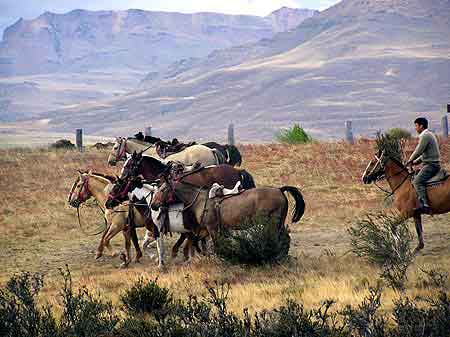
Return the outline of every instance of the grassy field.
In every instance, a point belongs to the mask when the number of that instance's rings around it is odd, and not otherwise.
[[[189,265],[182,264],[181,259],[170,262],[167,272],[160,274],[155,263],[146,257],[141,264],[132,264],[128,270],[117,269],[121,261],[116,257],[105,256],[99,260],[94,260],[94,251],[101,237],[85,235],[79,228],[75,210],[67,205],[66,199],[71,185],[77,176],[76,169],[91,169],[106,173],[118,173],[119,168],[108,167],[106,163],[107,152],[92,150],[82,153],[24,149],[0,149],[0,284],[6,282],[12,274],[22,270],[39,271],[46,275],[45,300],[56,304],[56,295],[61,283],[58,268],[69,265],[77,285],[84,285],[117,302],[120,293],[140,276],[157,277],[162,285],[167,286],[177,295],[184,296],[189,293],[204,294],[204,281],[226,281],[231,284],[230,309],[240,313],[246,307],[251,311],[275,307],[288,297],[302,301],[306,307],[315,307],[322,301],[329,298],[336,299],[340,305],[359,303],[366,293],[366,284],[376,284],[378,270],[348,252],[350,247],[346,229],[351,222],[368,212],[384,208],[384,195],[376,187],[363,185],[360,181],[361,174],[373,154],[373,142],[359,141],[354,147],[343,143],[316,143],[296,146],[278,145],[246,145],[241,147],[245,169],[252,173],[258,185],[294,185],[301,189],[306,201],[306,213],[300,222],[290,226],[292,238],[289,261],[280,266],[257,268],[230,266],[216,259],[199,257]],[[450,273],[450,214],[425,219],[424,224],[426,246],[409,271],[407,293],[414,296],[428,291],[420,288],[421,268],[440,268]],[[85,231],[93,233],[102,225],[101,215],[96,209],[84,207],[81,212]],[[389,311],[397,294],[390,289],[383,294],[384,309]],[[450,141],[442,144],[443,161],[449,169]],[[122,246],[122,236],[118,235],[112,245],[119,250]],[[413,149],[413,143],[407,147],[407,153]]]

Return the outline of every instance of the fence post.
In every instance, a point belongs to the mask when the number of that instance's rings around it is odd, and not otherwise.
[[[449,131],[448,126],[448,118],[447,116],[443,116],[442,119],[442,130],[443,136],[444,138],[448,138]]]
[[[234,125],[232,122],[228,127],[228,144],[231,145],[235,145],[234,129]]]
[[[77,147],[80,152],[83,152],[83,144],[82,133],[82,129],[76,129],[76,145]]]
[[[352,128],[352,123],[351,121],[347,121],[345,122],[346,132],[346,141],[350,144],[354,144],[354,140]]]
[[[152,131],[151,133],[152,127],[150,126],[148,127],[146,127],[144,131],[144,136],[149,136],[150,138]]]
[[[447,106],[447,113],[450,113],[450,103],[448,103]]]

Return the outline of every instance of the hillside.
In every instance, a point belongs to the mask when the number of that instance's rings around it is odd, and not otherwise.
[[[191,265],[184,265],[179,257],[169,262],[167,273],[160,273],[154,260],[146,256],[140,264],[132,263],[128,270],[118,269],[120,258],[106,255],[95,261],[95,251],[101,236],[89,236],[104,225],[94,202],[80,210],[84,234],[79,228],[76,210],[67,205],[67,196],[71,186],[77,177],[77,169],[89,169],[110,174],[119,173],[121,167],[107,167],[108,152],[89,150],[83,153],[75,151],[17,150],[0,150],[0,169],[6,183],[0,185],[3,198],[0,204],[0,261],[1,265],[0,284],[5,284],[10,277],[20,270],[39,271],[45,275],[47,286],[42,296],[54,303],[62,281],[58,268],[68,264],[74,278],[74,285],[84,285],[117,303],[119,295],[139,277],[154,279],[158,277],[159,282],[184,298],[191,294],[205,295],[204,281],[222,281],[231,283],[232,288],[229,297],[229,308],[240,313],[244,307],[252,311],[277,307],[287,298],[302,301],[307,308],[317,307],[327,299],[335,299],[339,309],[348,304],[359,304],[367,293],[366,285],[376,285],[379,269],[350,253],[348,226],[364,214],[383,208],[384,194],[374,186],[361,184],[361,175],[373,154],[373,143],[361,142],[353,146],[342,143],[318,143],[296,146],[274,145],[252,145],[240,146],[244,168],[254,176],[257,186],[296,186],[301,189],[306,203],[306,213],[300,222],[289,226],[291,235],[290,260],[284,264],[258,268],[230,265],[210,257],[198,257]],[[410,267],[405,294],[413,298],[426,295],[437,290],[423,287],[423,270],[439,270],[450,273],[449,221],[450,214],[424,218],[425,248]],[[389,312],[400,293],[387,289],[383,297],[383,312]],[[449,170],[450,142],[441,143],[443,161]],[[123,249],[123,237],[120,233],[111,241],[115,250]],[[174,233],[167,245],[168,252],[178,236]],[[411,153],[416,139],[405,148]],[[416,243],[414,225],[411,220],[411,232]]]
[[[138,125],[151,123],[158,135],[203,138],[224,133],[224,125],[234,121],[240,140],[272,141],[275,131],[299,121],[316,137],[342,137],[344,120],[353,119],[356,133],[367,135],[394,125],[410,128],[411,119],[420,114],[429,117],[436,129],[445,103],[450,100],[450,23],[448,15],[450,7],[449,1],[390,0],[376,1],[344,0],[338,4],[305,21],[295,29],[258,42],[212,53],[206,58],[185,64],[183,70],[175,67],[172,75],[155,81],[149,80],[142,90],[114,100],[57,111],[49,115],[51,127],[56,129],[87,125],[91,132],[117,134],[129,132]],[[127,110],[126,121],[119,113]]]

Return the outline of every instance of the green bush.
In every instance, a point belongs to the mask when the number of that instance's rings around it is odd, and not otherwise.
[[[351,239],[352,252],[358,256],[366,258],[368,261],[380,267],[382,271],[380,276],[388,282],[390,286],[396,289],[403,289],[407,276],[407,270],[409,266],[413,261],[414,255],[410,248],[412,237],[408,227],[407,220],[395,214],[379,213],[367,215],[365,218],[359,220],[348,229]]]
[[[407,130],[400,128],[391,128],[385,133],[389,136],[395,139],[402,140],[412,139],[411,138],[412,136],[410,132]]]
[[[170,309],[172,298],[168,289],[159,286],[156,280],[145,281],[144,279],[140,278],[132,287],[124,292],[121,296],[121,300],[126,310],[132,313],[142,314],[146,313],[158,318],[164,317]]]
[[[276,137],[279,142],[290,144],[303,144],[312,142],[313,140],[304,130],[299,124],[294,124],[293,128],[286,129],[279,132]]]
[[[224,260],[234,264],[257,265],[261,265],[280,262],[288,256],[290,244],[290,236],[287,227],[278,228],[278,220],[274,218],[270,218],[262,216],[258,216],[244,222],[241,226],[242,229],[238,231],[229,231],[223,230],[216,240],[214,247],[216,254]]]
[[[69,269],[66,266],[66,270],[60,270],[64,280],[64,285],[61,294],[63,301],[63,312],[60,323],[60,335],[66,337],[95,337],[112,333],[118,321],[116,314],[111,302],[103,302],[98,295],[91,294],[87,288],[83,287],[75,291],[72,286],[72,281]]]

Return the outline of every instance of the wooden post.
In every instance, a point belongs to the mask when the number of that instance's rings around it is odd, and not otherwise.
[[[146,127],[144,132],[144,136],[151,136],[152,131],[151,133],[152,127],[150,126],[148,127]]]
[[[234,126],[232,122],[228,127],[228,144],[231,145],[235,145],[234,128]]]
[[[347,121],[345,122],[346,132],[346,141],[350,144],[354,144],[354,140],[352,128],[352,123],[351,121]]]
[[[449,130],[448,122],[448,118],[447,116],[443,116],[442,119],[442,134],[444,138],[448,138]]]
[[[82,129],[76,129],[76,145],[79,151],[82,152],[83,152],[83,148],[82,133]]]
[[[450,113],[450,103],[448,104],[447,105],[447,113]]]

